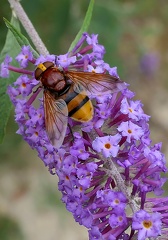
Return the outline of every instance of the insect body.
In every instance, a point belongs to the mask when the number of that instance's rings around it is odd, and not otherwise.
[[[44,89],[44,101],[45,123],[46,130],[49,138],[52,144],[57,148],[58,148],[62,145],[66,132],[68,121],[68,116],[77,121],[81,122],[85,122],[90,121],[93,117],[93,107],[92,103],[89,98],[89,94],[98,94],[109,91],[112,92],[118,92],[122,87],[123,89],[122,83],[119,79],[107,74],[98,73],[90,72],[68,71],[64,71],[55,66],[53,62],[49,62],[40,63],[37,67],[35,71],[35,79],[40,80]]]

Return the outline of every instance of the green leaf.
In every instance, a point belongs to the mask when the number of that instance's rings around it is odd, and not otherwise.
[[[21,47],[24,45],[29,45],[31,50],[32,51],[35,58],[38,58],[39,56],[39,55],[33,48],[30,44],[28,40],[14,25],[6,19],[4,18],[3,18],[6,25],[8,29],[12,32],[18,43]]]
[[[89,27],[92,15],[94,3],[94,0],[91,0],[87,11],[81,28],[76,36],[69,49],[68,52],[72,51],[72,50],[75,46],[77,42],[78,42],[81,37],[83,32],[87,32]]]
[[[12,16],[11,21],[11,22],[4,18],[4,21],[8,29],[8,31],[4,47],[1,52],[0,58],[0,62],[2,62],[7,54],[13,58],[15,59],[15,57],[19,54],[20,50],[23,45],[29,45],[33,53],[34,57],[38,57],[39,55],[31,46],[28,40],[20,31],[19,23],[16,17]],[[1,118],[0,125],[0,143],[2,143],[5,133],[6,126],[10,115],[10,112],[12,108],[12,104],[6,92],[9,85],[15,81],[18,76],[18,74],[13,72],[10,72],[10,77],[6,79],[1,78],[0,81],[0,100],[1,104],[0,109],[0,114]],[[12,64],[14,66],[18,66],[17,62],[13,59]]]
[[[12,107],[12,104],[6,92],[7,90],[8,85],[15,81],[18,75],[17,73],[11,72],[10,73],[10,77],[8,78],[0,78],[0,119],[1,117],[0,124],[0,143],[2,143],[5,133],[6,126],[9,118]],[[7,54],[15,58],[18,54],[20,51],[20,47],[18,43],[13,35],[9,29],[8,31],[4,47],[3,48],[0,55],[0,63],[2,62]],[[19,26],[18,20],[14,17],[12,16],[11,22],[13,26],[17,29],[21,28]],[[13,61],[11,64],[16,66],[16,61]]]

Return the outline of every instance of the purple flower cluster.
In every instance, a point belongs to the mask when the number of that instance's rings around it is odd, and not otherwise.
[[[15,59],[19,62],[21,68],[17,68],[10,65],[11,59],[8,55],[5,60],[1,65],[1,76],[8,77],[9,70],[22,73],[13,85],[8,87],[8,93],[15,107],[15,120],[18,124],[19,128],[17,133],[22,135],[24,139],[32,148],[37,150],[39,156],[48,168],[51,174],[57,174],[59,178],[59,189],[62,193],[62,200],[65,204],[68,211],[72,213],[76,221],[88,229],[90,240],[111,240],[118,239],[122,240],[133,239],[143,240],[149,238],[156,239],[167,239],[168,229],[168,198],[162,197],[163,192],[162,187],[166,180],[166,178],[161,177],[161,172],[167,172],[165,158],[161,151],[161,144],[151,145],[149,126],[149,116],[144,113],[141,102],[132,100],[135,94],[131,92],[124,83],[120,90],[114,94],[109,93],[90,96],[94,103],[94,116],[92,120],[84,123],[76,122],[69,118],[68,123],[72,131],[67,126],[67,132],[62,146],[58,150],[51,144],[45,130],[44,117],[43,98],[37,99],[39,92],[41,92],[40,81],[35,80],[34,75],[34,71],[29,71],[27,68],[29,62],[35,65],[47,61],[51,61],[66,70],[71,69],[83,71],[93,71],[99,73],[108,73],[116,77],[118,77],[115,67],[111,68],[103,59],[105,51],[104,47],[98,44],[97,35],[89,35],[85,32],[82,37],[71,52],[63,55],[58,56],[50,55],[45,57],[41,55],[38,59],[34,59],[29,47],[25,45],[21,52]],[[153,198],[148,198],[148,193],[153,193]]]

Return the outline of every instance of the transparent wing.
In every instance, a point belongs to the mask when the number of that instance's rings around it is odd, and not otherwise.
[[[59,148],[62,144],[66,133],[68,118],[68,111],[67,106],[64,100],[60,99],[59,100],[55,100],[48,90],[44,90],[44,105],[45,119],[45,123],[46,131],[51,142],[54,147]]]
[[[80,84],[85,90],[94,95],[99,94],[102,92],[108,92],[112,93],[120,91],[126,88],[125,83],[120,80],[108,74],[97,73],[91,72],[82,72],[68,71],[64,74],[76,84]]]

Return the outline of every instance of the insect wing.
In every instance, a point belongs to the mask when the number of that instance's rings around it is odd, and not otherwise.
[[[44,103],[45,121],[45,125],[48,136],[53,146],[54,146],[57,148],[59,148],[62,144],[66,133],[68,118],[68,111],[67,106],[64,100],[60,99],[59,100],[55,100],[53,96],[51,95],[49,91],[45,90],[44,91]]]
[[[111,93],[118,92],[126,88],[125,83],[120,80],[119,79],[114,77],[109,74],[96,73],[90,72],[83,72],[67,71],[66,74],[66,76],[72,80],[76,85],[79,85],[80,84],[85,90],[94,95],[98,95],[103,92]]]

